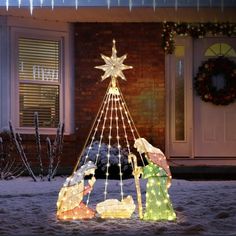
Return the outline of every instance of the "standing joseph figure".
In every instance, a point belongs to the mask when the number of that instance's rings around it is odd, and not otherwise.
[[[171,175],[167,161],[165,156],[160,149],[154,147],[143,138],[138,138],[140,139],[136,139],[134,146],[140,154],[145,153],[146,158],[148,163],[143,169],[143,178],[148,179],[146,189],[146,209],[144,215],[143,220],[174,220],[177,218],[170,200],[168,192],[168,188],[170,187],[171,179]]]

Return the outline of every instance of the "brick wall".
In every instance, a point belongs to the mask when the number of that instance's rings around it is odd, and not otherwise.
[[[127,58],[124,62],[124,64],[133,66],[133,69],[124,71],[127,81],[120,81],[120,87],[126,100],[129,110],[139,132],[141,137],[144,137],[154,145],[159,147],[164,151],[165,141],[165,92],[164,69],[164,53],[161,47],[161,24],[155,23],[77,23],[75,26],[75,46],[74,50],[75,56],[75,122],[77,130],[76,134],[78,142],[77,151],[80,151],[94,119],[107,88],[110,79],[100,82],[103,72],[93,67],[104,64],[103,60],[100,56],[101,53],[108,56],[111,56],[112,38],[116,40],[117,55],[121,56],[127,53]]]

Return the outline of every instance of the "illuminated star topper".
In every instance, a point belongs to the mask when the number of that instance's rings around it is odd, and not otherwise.
[[[117,52],[115,44],[115,40],[113,38],[113,42],[112,53],[111,57],[108,57],[102,54],[101,55],[102,59],[104,60],[106,64],[100,66],[96,66],[95,68],[103,70],[105,72],[104,75],[101,76],[102,80],[102,81],[111,76],[111,78],[116,78],[120,77],[121,79],[126,80],[126,79],[122,71],[127,69],[131,69],[134,67],[125,65],[123,63],[127,56],[127,54],[126,54],[121,57],[117,57]]]

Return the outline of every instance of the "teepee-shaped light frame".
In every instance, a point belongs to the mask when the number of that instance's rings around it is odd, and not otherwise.
[[[107,160],[106,169],[104,189],[104,200],[107,199],[108,192],[110,159],[111,155],[110,153],[112,145],[115,144],[118,150],[118,161],[120,184],[120,189],[121,201],[124,197],[123,182],[123,175],[121,165],[121,149],[124,145],[130,155],[131,151],[131,147],[136,139],[140,137],[131,116],[121,91],[117,80],[119,77],[123,80],[127,80],[126,79],[122,71],[127,69],[131,69],[133,67],[122,64],[126,58],[127,54],[117,58],[117,53],[115,45],[115,40],[113,40],[112,55],[109,57],[101,55],[106,64],[101,66],[94,67],[102,70],[106,73],[102,76],[102,81],[110,77],[112,77],[99,110],[95,119],[80,156],[74,169],[74,173],[76,171],[79,165],[84,164],[89,161],[90,151],[92,150],[94,141],[97,140],[98,142],[96,153],[95,164],[102,158],[100,154],[102,143],[107,141],[107,152],[106,156]],[[90,193],[87,198],[87,206],[89,203]],[[131,145],[130,143],[130,136],[133,141]],[[124,136],[123,145],[121,139]],[[140,156],[143,164],[144,164],[141,154]],[[84,156],[83,163],[82,163],[82,156]]]

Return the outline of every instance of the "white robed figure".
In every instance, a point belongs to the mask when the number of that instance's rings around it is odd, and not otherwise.
[[[90,192],[93,188],[94,184],[96,180],[94,176],[95,172],[96,166],[93,162],[89,161],[81,167],[69,177],[66,180],[64,184],[59,193],[57,204],[57,215],[58,219],[82,219],[93,218],[95,215],[95,211],[87,206],[87,205],[83,203],[83,197]],[[88,184],[86,187],[84,184],[84,180],[85,176],[91,175],[92,173],[92,178],[88,180]]]

